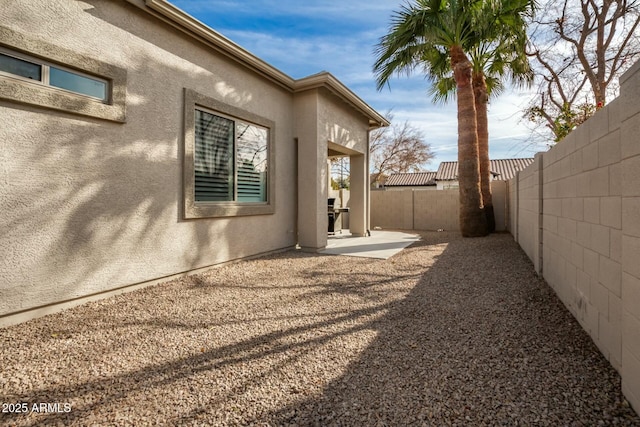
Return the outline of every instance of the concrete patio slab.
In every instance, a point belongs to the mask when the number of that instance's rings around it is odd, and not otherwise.
[[[338,255],[383,259],[387,259],[396,254],[406,247],[421,239],[419,235],[395,231],[381,231],[377,230],[371,231],[371,236],[367,237],[355,237],[347,230],[343,230],[342,234],[329,237],[327,247],[319,252],[323,254]]]

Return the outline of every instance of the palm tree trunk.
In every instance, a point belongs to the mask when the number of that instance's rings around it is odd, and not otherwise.
[[[458,120],[458,174],[460,201],[459,217],[461,233],[465,237],[478,237],[488,235],[486,216],[483,209],[480,185],[480,176],[478,156],[478,145],[477,122],[472,84],[472,64],[459,46],[452,46],[451,51],[451,64],[456,82],[457,88]]]
[[[488,96],[485,78],[483,72],[474,72],[472,81],[473,87],[477,121],[478,147],[481,192],[484,209],[487,219],[488,233],[495,232],[495,220],[490,181],[491,177],[489,151],[488,121],[487,110]]]

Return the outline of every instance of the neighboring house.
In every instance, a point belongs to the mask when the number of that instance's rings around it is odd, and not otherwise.
[[[381,188],[383,187],[389,175],[376,173],[371,173],[370,176],[370,186],[372,189],[376,189]]]
[[[532,158],[520,158],[516,159],[504,159],[490,160],[490,168],[492,181],[497,180],[506,181],[514,177],[517,171],[523,170],[535,160]],[[439,166],[435,179],[438,190],[451,189],[457,189],[459,185],[458,180],[458,161],[451,162],[442,162]]]
[[[164,0],[65,1],[0,0],[0,105],[2,153],[0,160],[0,198],[3,208],[0,217],[0,326],[15,323],[65,307],[230,261],[298,246],[313,252],[327,245],[327,156],[350,156],[350,225],[353,235],[365,235],[369,228],[368,133],[389,122],[326,71],[297,81],[256,57]]]
[[[394,173],[389,176],[384,185],[385,188],[391,190],[409,188],[435,190],[436,188],[436,180],[435,182],[436,172],[428,172],[402,173]]]

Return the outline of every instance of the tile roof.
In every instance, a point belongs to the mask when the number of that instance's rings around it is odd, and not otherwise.
[[[491,160],[491,165],[490,170],[494,173],[498,174],[497,180],[507,180],[512,179],[515,175],[517,171],[523,170],[534,162],[534,158],[520,158],[518,159],[503,159]]]
[[[454,161],[455,162],[441,162],[438,168],[435,179],[436,181],[445,180],[457,180],[458,162]]]
[[[531,164],[535,160],[532,158],[520,158],[516,159],[502,159],[490,160],[490,169],[496,180],[508,180],[514,177],[516,172],[524,169]],[[436,181],[453,180],[457,180],[458,164],[457,160],[452,162],[442,162],[439,167],[435,179]]]
[[[435,180],[436,172],[417,172],[415,173],[395,173],[390,175],[387,179],[385,183],[385,187],[394,186],[436,186]]]

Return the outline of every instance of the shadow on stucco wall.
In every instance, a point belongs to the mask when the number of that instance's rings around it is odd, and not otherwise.
[[[35,111],[26,115],[47,116],[46,120],[35,119],[43,125],[30,126],[16,141],[29,141],[19,147],[19,155],[12,158],[7,168],[8,183],[2,202],[8,208],[3,215],[6,239],[10,242],[5,262],[10,263],[6,270],[17,291],[45,293],[44,300],[63,300],[102,290],[100,286],[115,287],[150,278],[145,270],[148,264],[158,264],[157,257],[164,258],[165,269],[153,273],[157,277],[175,272],[178,264],[194,267],[202,264],[202,252],[214,239],[219,246],[225,242],[207,233],[207,226],[203,224],[182,228],[192,245],[188,251],[174,251],[167,247],[181,239],[168,225],[177,223],[181,178],[175,135],[166,134],[161,127],[149,126],[143,139],[132,141],[124,134],[128,131],[116,124],[108,124],[46,111]],[[40,285],[39,289],[29,289],[31,283]],[[132,109],[146,107],[143,102]]]
[[[127,124],[120,124],[58,112],[4,103],[3,120],[17,125],[5,127],[0,133],[5,144],[2,175],[6,184],[1,192],[3,206],[2,224],[5,253],[0,263],[7,298],[3,298],[1,314],[8,314],[50,303],[68,300],[209,265],[224,257],[228,246],[227,234],[220,232],[225,226],[225,220],[183,221],[181,213],[182,195],[182,131],[183,103],[181,82],[158,93],[145,92],[143,86],[133,80],[145,75],[152,81],[167,73],[181,74],[184,70],[172,69],[150,57],[139,57],[131,68],[127,97]],[[158,103],[172,106],[160,111]]]

